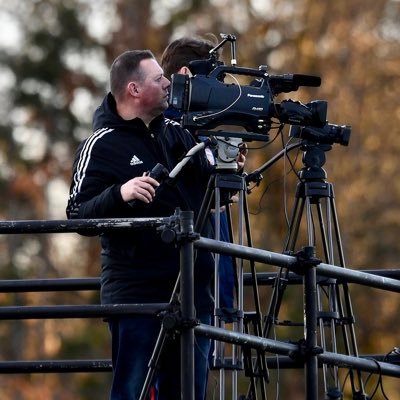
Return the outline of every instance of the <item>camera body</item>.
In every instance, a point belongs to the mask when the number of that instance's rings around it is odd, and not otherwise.
[[[274,102],[274,96],[279,93],[296,90],[301,86],[319,86],[321,82],[319,77],[295,74],[277,75],[269,76],[263,68],[256,69],[218,65],[208,75],[198,74],[191,77],[187,75],[173,74],[170,95],[170,104],[182,113],[182,125],[190,129],[210,129],[225,125],[242,126],[247,132],[261,133],[267,135],[271,127],[271,119],[276,118],[282,122],[301,124],[313,124],[322,127],[326,122],[326,107],[316,107],[298,102],[286,100],[278,104]],[[253,82],[249,85],[242,85],[238,83],[224,83],[227,75],[234,77],[238,75],[252,76]]]
[[[210,58],[206,60],[194,60],[188,64],[193,76],[178,74],[173,74],[170,91],[170,105],[182,114],[181,125],[191,130],[206,130],[228,125],[243,127],[250,134],[240,136],[247,140],[269,140],[269,131],[275,119],[280,123],[303,127],[294,131],[292,136],[302,138],[306,135],[308,140],[325,143],[339,143],[347,146],[352,127],[328,124],[327,117],[327,102],[322,100],[315,100],[306,104],[288,99],[275,103],[274,98],[281,93],[287,93],[298,90],[300,86],[319,87],[321,83],[320,77],[310,75],[294,74],[273,75],[267,74],[267,66],[261,66],[257,69],[236,66],[235,45],[236,38],[232,35],[221,34],[223,41],[210,51]],[[228,66],[217,60],[216,51],[226,42],[231,42],[232,65]],[[244,76],[251,77],[251,83],[247,85],[241,85],[235,76]],[[224,79],[229,75],[235,83],[227,83]],[[306,129],[310,127],[316,129]]]

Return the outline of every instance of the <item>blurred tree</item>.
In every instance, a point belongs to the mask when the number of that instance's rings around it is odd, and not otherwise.
[[[0,55],[3,99],[1,108],[0,141],[0,157],[2,168],[0,175],[1,196],[0,213],[3,219],[65,219],[65,207],[71,171],[72,154],[79,141],[90,132],[92,111],[96,103],[95,97],[103,94],[107,79],[107,69],[101,37],[95,37],[86,22],[94,13],[90,6],[79,1],[38,1],[27,3],[19,1],[13,4],[1,2],[1,16],[17,33],[13,47],[5,45],[0,48]],[[63,235],[11,236],[1,237],[2,261],[1,278],[60,277],[98,275],[98,241]],[[10,345],[1,351],[6,359],[45,359],[60,356],[63,348],[75,340],[77,330],[88,335],[79,335],[88,357],[94,348],[98,357],[108,357],[109,353],[107,344],[99,346],[92,336],[96,333],[96,323],[72,321],[67,330],[65,321],[22,321],[0,325],[0,337]],[[84,375],[56,376],[47,375],[39,379],[16,377],[10,380],[1,377],[0,397],[17,399],[54,398],[58,386],[67,388],[63,398],[84,398],[79,392],[88,380]],[[82,303],[98,302],[98,296],[82,293],[75,296],[46,294],[9,295],[5,301],[13,304]],[[105,392],[97,382],[103,379],[98,375],[92,382],[92,395],[85,398],[99,397]],[[106,328],[101,323],[101,341],[108,340]]]

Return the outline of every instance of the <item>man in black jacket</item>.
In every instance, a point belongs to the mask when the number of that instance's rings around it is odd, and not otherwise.
[[[113,62],[110,73],[110,92],[96,111],[94,117],[94,133],[79,145],[76,155],[67,210],[68,218],[164,217],[172,215],[177,207],[198,213],[212,168],[208,162],[204,151],[196,153],[178,175],[173,185],[160,183],[145,174],[160,162],[170,171],[196,143],[191,135],[176,123],[165,118],[162,113],[167,108],[170,83],[150,51],[135,50],[123,53]],[[179,272],[179,251],[172,245],[164,243],[156,232],[148,230],[141,232],[110,232],[101,235],[102,252],[101,299],[103,304],[140,303],[157,303],[169,301]],[[160,322],[152,316],[113,317],[109,323],[112,336],[113,381],[110,400],[138,400],[146,376],[148,363],[160,329]],[[213,274],[213,258],[209,252],[197,250],[195,265],[195,302],[197,317],[202,323],[210,323],[213,306],[210,284]],[[178,357],[172,345],[163,355],[156,387],[160,390],[158,399],[177,400],[180,396]],[[207,371],[207,358],[210,342],[207,338],[196,337],[195,370],[196,400],[204,400]]]

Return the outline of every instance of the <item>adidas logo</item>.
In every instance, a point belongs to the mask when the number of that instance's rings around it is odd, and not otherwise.
[[[139,159],[136,155],[133,155],[132,160],[131,158],[130,165],[132,166],[140,164],[143,164],[143,161]]]

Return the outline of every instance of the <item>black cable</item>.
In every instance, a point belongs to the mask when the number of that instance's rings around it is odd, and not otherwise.
[[[380,386],[382,378],[381,369],[379,363],[375,360],[373,360],[376,364],[378,368],[379,371],[378,376],[378,380],[374,390],[372,393],[371,397],[370,395],[370,400],[373,400],[374,397],[377,392],[377,391]],[[368,378],[368,380],[370,376],[372,376],[372,372]]]
[[[257,215],[261,213],[263,209],[262,205],[262,201],[264,197],[270,188],[271,186],[285,178],[285,176],[290,174],[291,172],[295,172],[296,176],[298,176],[294,168],[295,163],[296,163],[299,152],[297,152],[296,157],[295,155],[294,161],[290,160],[291,168],[290,170],[285,173],[281,176],[275,179],[268,183],[261,195],[258,204],[258,210],[256,211],[250,211],[248,212],[252,215]],[[252,190],[260,184],[256,183],[255,185],[251,187],[250,191]],[[290,159],[287,152],[286,152],[285,157]]]

